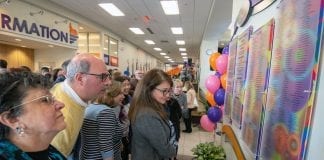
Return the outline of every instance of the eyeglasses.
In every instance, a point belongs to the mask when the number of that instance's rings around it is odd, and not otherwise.
[[[39,97],[26,102],[22,103],[11,108],[10,110],[15,110],[13,109],[20,107],[18,106],[22,106],[36,101],[39,100],[43,103],[50,104],[48,105],[53,105],[55,101],[55,97],[52,95],[46,95]]]
[[[88,73],[81,73],[83,74],[95,76],[100,79],[101,79],[102,82],[104,82],[108,77],[111,78],[111,74],[107,73],[98,74]]]
[[[162,96],[166,96],[167,94],[171,94],[172,93],[172,89],[164,89],[154,88],[159,91],[164,95]]]

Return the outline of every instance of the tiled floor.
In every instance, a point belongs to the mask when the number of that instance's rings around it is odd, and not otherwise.
[[[191,160],[195,157],[194,156],[192,152],[191,149],[195,147],[197,144],[207,142],[215,142],[220,144],[220,136],[215,135],[213,132],[207,132],[205,131],[198,125],[193,124],[193,132],[191,133],[184,133],[182,132],[180,136],[179,146],[178,153],[178,157],[176,157],[180,160]],[[181,130],[184,129],[184,126],[182,122],[181,123]]]

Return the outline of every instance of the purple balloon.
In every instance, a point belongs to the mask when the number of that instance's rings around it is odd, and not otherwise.
[[[208,110],[207,115],[210,121],[214,122],[215,123],[221,120],[222,116],[222,112],[221,108],[217,107],[210,107]]]
[[[221,75],[217,70],[215,73],[215,77],[216,75],[219,79],[221,76]]]
[[[223,54],[229,54],[229,46],[227,45],[223,48],[222,53]]]
[[[214,99],[216,103],[220,106],[224,104],[225,92],[226,91],[222,88],[219,88],[214,94]]]

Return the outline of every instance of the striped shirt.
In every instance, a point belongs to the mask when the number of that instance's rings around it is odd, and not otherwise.
[[[114,157],[114,160],[121,160],[121,148],[122,130],[121,125],[114,112],[111,108],[101,104],[90,104],[86,109],[84,122],[81,131],[81,140],[80,159],[87,160],[85,159],[97,160],[101,160],[107,158]]]

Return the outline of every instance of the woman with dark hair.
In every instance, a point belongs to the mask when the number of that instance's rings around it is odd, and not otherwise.
[[[172,89],[172,81],[170,77],[164,71],[157,69],[153,69],[146,73],[142,79],[139,82],[135,90],[130,107],[129,114],[129,118],[131,122],[132,135],[131,142],[131,146],[132,160],[155,160],[168,159],[176,155],[176,150],[177,144],[175,130],[166,112],[165,104],[171,95]]]
[[[96,103],[91,104],[86,108],[84,122],[81,131],[81,140],[80,159],[84,159],[109,160],[121,160],[121,141],[123,133],[122,132],[122,127],[118,118],[113,108],[122,105],[122,100],[125,98],[121,90],[121,86],[120,82],[113,81],[113,83],[109,87],[104,94],[100,95],[95,102]]]
[[[61,109],[64,107],[64,104],[56,100],[49,91],[50,84],[47,78],[43,76],[30,73],[31,72],[7,72],[9,73],[0,74],[0,154],[0,159],[38,160],[65,160],[66,158],[55,148],[50,143],[55,135],[66,127]]]

